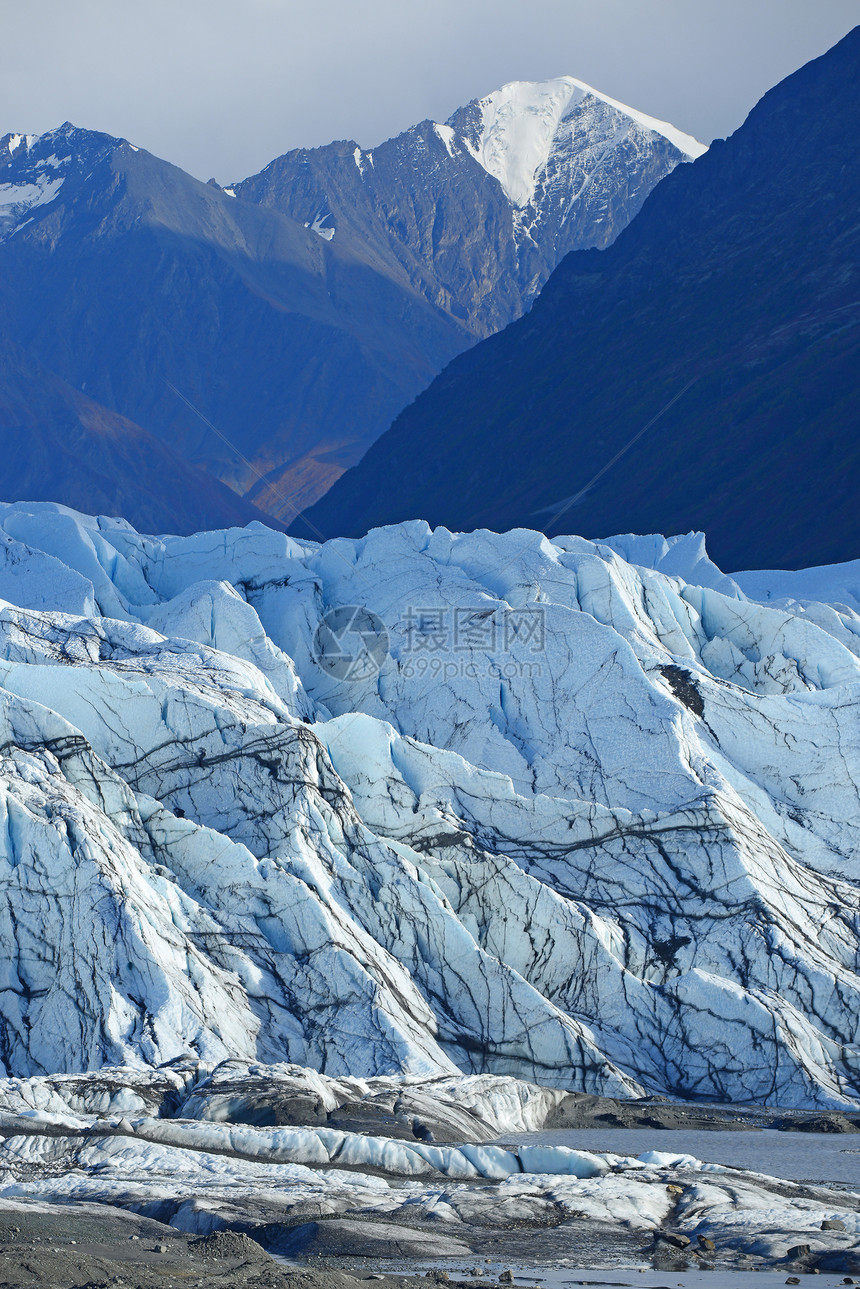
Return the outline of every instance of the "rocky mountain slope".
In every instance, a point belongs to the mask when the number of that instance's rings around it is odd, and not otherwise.
[[[287,518],[320,495],[454,355],[520,314],[561,256],[574,246],[605,244],[633,216],[654,184],[702,145],[566,78],[543,85],[513,85],[456,113],[448,127],[426,122],[368,154],[346,143],[280,158],[255,177],[226,189],[200,182],[126,141],[67,125],[41,136],[6,135],[0,142],[0,305],[7,334],[62,380],[143,428],[272,515]],[[2,483],[8,498],[24,495],[22,481],[7,471]],[[174,386],[203,414],[202,421],[169,386]],[[60,489],[54,499],[80,502]],[[104,507],[99,494],[87,506]]]
[[[128,525],[23,503],[0,509],[2,766],[0,1060],[10,1076],[173,1061],[295,1062],[337,1075],[493,1073],[564,1089],[836,1107],[859,1103],[860,907],[857,695],[860,688],[860,616],[846,604],[846,587],[860,597],[857,565],[806,574],[797,584],[752,577],[753,600],[708,561],[700,541],[620,538],[609,546],[530,533],[454,535],[416,523],[315,547],[258,526],[181,538],[140,538]]]
[[[309,515],[315,532],[360,534],[371,526],[419,516],[455,529],[545,525],[549,532],[678,531],[706,529],[711,548],[723,567],[798,566],[855,557],[860,546],[856,493],[860,474],[857,427],[860,257],[860,175],[854,143],[860,100],[860,27],[827,54],[801,69],[763,97],[739,131],[689,166],[680,167],[651,194],[639,216],[607,250],[576,253],[563,261],[527,317],[455,361]]]
[[[0,346],[0,428],[4,448],[0,461],[0,495],[14,488],[35,502],[61,498],[71,506],[98,505],[102,510],[126,517],[142,531],[191,533],[219,523],[243,525],[258,519],[276,527],[277,523],[202,469],[191,464],[158,438],[67,385],[20,347],[7,339]]]
[[[188,459],[243,493],[275,464],[373,434],[430,379],[439,366],[470,342],[467,331],[374,264],[361,247],[327,243],[295,220],[233,197],[120,140],[67,126],[34,140],[0,143],[0,155],[12,148],[0,174],[0,197],[16,220],[0,246],[0,292],[6,332],[63,380],[148,430]],[[172,384],[230,440],[231,447],[186,406]],[[6,496],[21,495],[14,479],[8,479]],[[52,200],[27,205],[35,190]]]
[[[464,322],[476,337],[491,334],[524,312],[559,260],[573,248],[608,245],[637,213],[650,190],[680,162],[700,156],[706,147],[687,134],[614,101],[571,76],[545,82],[514,82],[457,110],[444,124],[427,120],[367,152],[350,140],[311,150],[296,150],[272,161],[261,173],[234,186],[237,196],[283,211],[328,238],[357,239],[404,272],[419,293]]]

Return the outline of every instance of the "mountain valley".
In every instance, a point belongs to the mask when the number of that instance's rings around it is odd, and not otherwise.
[[[409,1289],[417,1277],[446,1289],[779,1289],[816,1274],[823,1289],[860,1280],[860,530],[857,511],[860,27],[767,93],[732,137],[706,145],[570,76],[512,83],[368,149],[352,139],[286,152],[243,181],[205,183],[126,140],[73,126],[0,139],[0,1042],[0,1286],[16,1289],[151,1289],[167,1283],[247,1289]],[[661,23],[631,52],[652,78],[675,48]],[[341,33],[332,7],[303,15],[334,58]],[[296,13],[284,49],[305,53]],[[631,50],[631,28],[612,32],[612,51]],[[55,23],[38,46],[47,67]]]
[[[225,188],[202,182],[122,139],[66,125],[40,136],[9,134],[0,140],[0,304],[3,333],[52,373],[111,412],[130,420],[277,520],[287,522],[323,493],[454,356],[523,312],[564,253],[578,246],[605,245],[636,214],[649,190],[677,165],[704,150],[694,139],[605,98],[570,77],[542,84],[515,83],[456,112],[447,126],[425,122],[368,153],[352,142],[281,156],[260,174]],[[91,502],[54,480],[50,499],[133,518],[124,499],[132,481],[119,472],[116,495],[106,506],[96,478]],[[0,479],[5,497],[23,496],[27,480],[6,461]],[[194,512],[174,507],[174,529],[187,533],[200,526]],[[216,522],[230,523],[238,503],[229,502]]]

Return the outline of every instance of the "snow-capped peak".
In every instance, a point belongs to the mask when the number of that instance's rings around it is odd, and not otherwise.
[[[636,124],[665,138],[690,160],[707,150],[705,145],[671,125],[628,107],[572,77],[565,76],[541,82],[515,81],[477,101],[475,105],[480,114],[480,129],[476,136],[464,138],[465,146],[484,169],[498,180],[512,204],[518,207],[526,206],[534,196],[537,177],[547,164],[560,123],[589,96],[599,100]],[[461,114],[457,113],[447,124],[454,127]]]
[[[0,241],[6,240],[35,218],[34,210],[52,203],[71,176],[89,173],[97,159],[124,145],[126,141],[98,132],[81,129],[68,122],[39,135],[11,133],[0,137]]]
[[[592,87],[586,83],[572,78],[567,78],[585,94],[589,94],[599,99],[608,105],[627,115],[643,127],[663,136],[691,160],[695,160],[709,150],[708,146],[691,135],[680,130],[671,124],[632,108]]]

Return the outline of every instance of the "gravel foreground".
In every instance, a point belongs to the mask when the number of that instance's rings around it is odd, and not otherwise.
[[[0,1225],[0,1289],[37,1286],[41,1289],[144,1289],[172,1284],[194,1286],[222,1285],[250,1289],[353,1289],[361,1282],[357,1278],[336,1270],[298,1270],[284,1267],[249,1236],[233,1232],[218,1232],[205,1237],[188,1235],[151,1220],[92,1205],[4,1215]],[[385,1277],[389,1289],[405,1286],[405,1278]]]
[[[245,1233],[225,1230],[202,1236],[185,1233],[153,1220],[100,1204],[49,1205],[23,1200],[15,1211],[0,1214],[0,1289],[151,1289],[155,1285],[235,1286],[239,1289],[355,1289],[373,1282],[373,1289],[405,1289],[427,1283],[433,1289],[507,1289],[514,1284],[561,1289],[566,1286],[599,1284],[591,1276],[610,1276],[609,1285],[636,1283],[640,1273],[642,1289],[650,1289],[654,1273],[662,1274],[674,1285],[695,1289],[706,1270],[708,1289],[736,1288],[753,1271],[772,1273],[755,1279],[755,1289],[772,1289],[771,1284],[796,1284],[821,1273],[820,1289],[860,1283],[860,1258],[819,1260],[819,1269],[802,1254],[797,1260],[745,1265],[693,1246],[682,1249],[662,1239],[634,1252],[634,1244],[643,1245],[641,1232],[631,1239],[604,1229],[578,1232],[578,1265],[548,1266],[557,1232],[497,1231],[492,1259],[464,1251],[468,1259],[448,1259],[443,1236],[435,1259],[428,1243],[426,1259],[416,1258],[417,1248],[410,1247],[409,1229],[378,1229],[379,1237],[392,1236],[385,1246],[350,1254],[350,1222],[325,1222],[333,1237],[302,1266],[286,1265]],[[521,1265],[516,1277],[504,1264]],[[398,1262],[397,1271],[378,1269]]]
[[[504,1285],[569,1289],[601,1274],[647,1289],[654,1274],[683,1289],[699,1289],[691,1280],[706,1271],[708,1289],[738,1289],[737,1277],[756,1270],[780,1285],[817,1273],[821,1289],[860,1281],[859,1198],[851,1169],[860,1125],[856,1113],[781,1111],[762,1108],[668,1103],[660,1097],[631,1102],[569,1093],[541,1114],[545,1129],[513,1135],[509,1150],[529,1151],[555,1142],[583,1148],[582,1136],[604,1133],[609,1168],[566,1177],[555,1159],[521,1156],[546,1174],[499,1179],[430,1173],[419,1180],[366,1163],[362,1154],[327,1167],[258,1163],[253,1118],[280,1125],[317,1119],[341,1134],[346,1147],[415,1139],[415,1124],[432,1140],[455,1141],[470,1129],[485,1140],[492,1132],[480,1118],[418,1087],[402,1087],[393,1110],[387,1084],[324,1113],[314,1098],[270,1079],[226,1076],[210,1088],[203,1110],[231,1111],[244,1135],[212,1153],[212,1141],[170,1145],[171,1130],[219,1132],[231,1126],[213,1121],[146,1119],[136,1128],[125,1119],[60,1116],[22,1108],[6,1114],[0,1132],[9,1159],[0,1210],[0,1287],[37,1286],[47,1289],[147,1289],[155,1284],[247,1286],[265,1289],[351,1289],[370,1281],[395,1289],[426,1283],[453,1289],[504,1289]],[[708,1170],[683,1151],[690,1136],[703,1134],[717,1147],[726,1134],[753,1142],[758,1174],[731,1165]],[[54,1096],[111,1097],[105,1073],[56,1082]],[[623,1138],[631,1132],[650,1132],[659,1157],[640,1170],[624,1157]],[[775,1148],[789,1136],[803,1146],[803,1182],[788,1181]],[[824,1143],[839,1142],[849,1170],[844,1181],[827,1183]],[[159,1145],[143,1127],[168,1134]],[[758,1277],[754,1289],[774,1289]]]

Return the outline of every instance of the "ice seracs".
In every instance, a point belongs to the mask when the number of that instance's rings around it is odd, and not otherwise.
[[[144,1066],[190,1057],[295,1062],[336,1076],[497,1074],[549,1087],[622,1095],[645,1091],[792,1105],[854,1105],[860,1098],[858,931],[860,617],[844,603],[757,603],[711,564],[700,540],[546,538],[533,532],[453,534],[415,523],[316,546],[255,526],[185,538],[140,536],[126,524],[25,503],[0,508],[4,563],[0,568],[0,682],[3,698],[4,987],[0,993],[0,1056],[9,1076],[122,1064]],[[315,661],[316,626],[331,606],[363,604],[383,622],[390,646],[381,668],[350,684]],[[831,581],[846,588],[855,572],[847,565]]]

